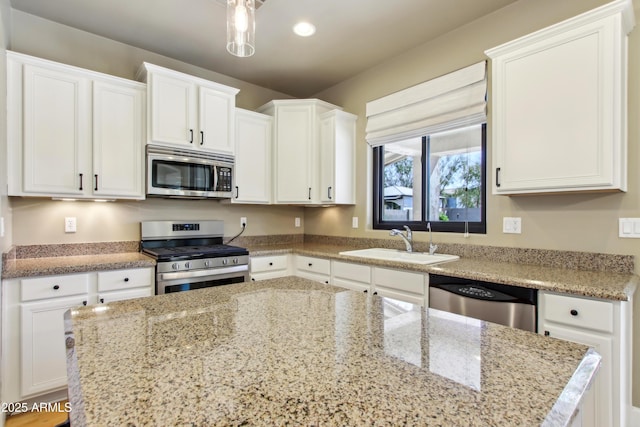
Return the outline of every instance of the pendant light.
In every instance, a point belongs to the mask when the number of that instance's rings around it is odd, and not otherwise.
[[[248,57],[253,55],[255,51],[255,0],[227,0],[227,51],[233,55],[240,57]]]

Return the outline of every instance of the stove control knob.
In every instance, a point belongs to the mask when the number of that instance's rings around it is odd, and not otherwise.
[[[173,263],[172,265],[172,269],[174,270],[178,270],[180,267],[179,263]]]
[[[211,263],[210,260],[206,260],[205,262],[204,260],[204,265],[205,267],[209,267]]]
[[[191,265],[190,266],[190,262],[186,261],[188,262],[185,262],[184,267],[187,269],[189,269]]]
[[[238,264],[239,261],[238,258],[234,258],[233,261],[234,264]]]
[[[223,259],[222,262],[223,265],[227,265],[228,263],[228,259]]]

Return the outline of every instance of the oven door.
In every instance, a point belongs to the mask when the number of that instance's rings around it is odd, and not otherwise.
[[[249,280],[249,270],[248,265],[238,265],[238,266],[201,270],[178,272],[158,273],[156,276],[156,294],[159,295],[167,293],[179,292],[217,286],[244,282]]]

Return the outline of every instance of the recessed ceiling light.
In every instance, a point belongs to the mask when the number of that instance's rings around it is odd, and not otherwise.
[[[298,35],[303,37],[307,37],[312,35],[316,32],[316,28],[313,24],[306,22],[298,22],[293,28],[294,33]]]

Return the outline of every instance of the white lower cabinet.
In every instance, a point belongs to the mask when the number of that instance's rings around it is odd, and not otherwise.
[[[581,426],[628,426],[628,410],[631,404],[630,384],[631,370],[630,328],[631,322],[630,301],[609,301],[543,292],[539,292],[538,311],[538,333],[548,336],[587,345],[595,349],[603,358],[594,383],[584,400],[579,414],[582,422]]]
[[[371,277],[371,267],[367,265],[349,263],[337,261],[333,261],[331,267],[331,284],[334,285],[358,291],[369,292],[372,290]]]
[[[250,275],[252,281],[256,281],[282,277],[287,276],[291,274],[290,257],[287,253],[283,255],[251,256],[250,259]]]
[[[426,307],[428,307],[428,292],[426,292],[428,283],[426,274],[377,267],[373,267],[373,291],[378,295],[408,302]]]
[[[295,274],[300,277],[306,278],[312,280],[322,283],[328,284],[330,283],[331,261],[327,259],[318,258],[299,255],[295,255],[294,264]]]
[[[69,309],[98,302],[108,302],[145,296],[153,295],[154,268],[149,268],[132,269],[15,279],[10,279],[2,281],[2,360],[1,371],[2,383],[1,396],[2,402],[18,402],[46,395],[55,395],[62,398],[66,392],[67,379],[66,368],[66,354],[64,332],[64,313]]]

